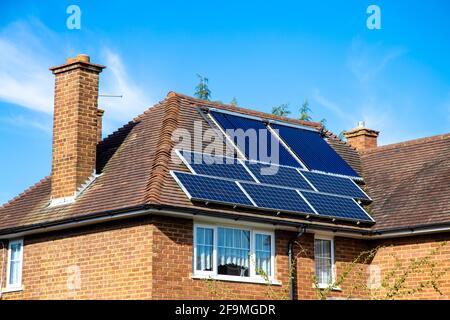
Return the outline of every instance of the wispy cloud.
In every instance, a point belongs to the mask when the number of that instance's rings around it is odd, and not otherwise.
[[[153,100],[149,97],[149,93],[145,91],[137,84],[134,81],[129,75],[119,54],[107,48],[103,50],[102,55],[108,68],[105,70],[104,85],[102,85],[103,93],[115,95],[122,95],[122,98],[114,98],[100,97],[100,106],[106,108],[113,120],[125,121],[130,115],[134,116],[148,108]]]
[[[50,63],[45,49],[40,44],[39,36],[43,36],[47,31],[44,27],[34,21],[28,24],[21,22],[17,22],[0,31],[0,100],[4,101],[37,111],[49,113],[53,110],[53,80],[51,74],[48,70]]]
[[[349,116],[348,108],[347,110],[343,108],[335,102],[332,101],[325,97],[321,94],[320,90],[316,89],[313,92],[313,97],[314,101],[318,103],[320,105],[326,108],[333,113],[339,118],[345,121],[350,122],[354,121]]]
[[[360,83],[367,84],[373,80],[388,67],[390,63],[408,52],[406,48],[398,47],[385,48],[381,43],[373,44],[369,44],[365,43],[356,37],[352,42],[347,63],[349,68],[354,76],[357,78]]]
[[[44,132],[48,134],[52,134],[52,125],[50,117],[47,121],[40,119],[36,118],[26,117],[22,115],[13,115],[0,118],[0,121],[7,124],[23,128],[33,128]]]
[[[49,29],[38,20],[16,22],[0,30],[0,100],[12,104],[35,111],[49,114],[53,113],[54,78],[48,68],[58,62],[62,63],[70,55],[77,51],[63,37]],[[123,98],[100,98],[99,105],[106,111],[104,127],[106,132],[110,131],[142,112],[154,102],[147,90],[145,92],[129,74],[120,54],[109,48],[103,47],[97,52],[90,53],[101,57],[103,61],[95,61],[106,65],[107,69],[101,74],[100,93],[123,95]],[[22,117],[13,123],[25,123],[26,119]],[[36,128],[40,127],[38,122],[28,121]]]

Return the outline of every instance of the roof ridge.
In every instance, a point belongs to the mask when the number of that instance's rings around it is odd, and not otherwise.
[[[159,105],[163,105],[164,109],[164,116],[162,121],[162,125],[158,141],[158,147],[155,153],[153,162],[145,193],[145,203],[160,203],[160,195],[169,166],[171,155],[173,142],[171,138],[173,131],[178,128],[178,121],[180,108],[179,97],[176,95],[168,95],[164,101]]]
[[[5,203],[1,205],[0,204],[0,209],[6,208],[7,207],[13,204],[13,202],[14,202],[22,197],[35,189],[41,185],[46,181],[49,179],[51,179],[51,175],[48,175],[43,178],[17,195],[16,196]]]
[[[396,149],[396,148],[416,145],[431,142],[447,139],[450,139],[450,133],[444,133],[446,134],[441,134],[432,136],[424,137],[411,140],[384,145],[380,146],[377,147],[372,149],[361,151],[362,154],[377,153],[375,152],[382,151]]]
[[[252,109],[234,106],[235,105],[221,103],[221,102],[205,100],[200,99],[180,93],[172,91],[168,92],[168,96],[177,96],[181,98],[189,100],[195,103],[196,102],[203,105],[209,105],[212,107],[216,107],[239,113],[254,115],[262,118],[276,120],[286,122],[288,123],[301,125],[318,128],[322,127],[322,123],[318,122],[300,120],[281,116],[274,115],[269,113],[259,111]]]
[[[354,150],[358,152],[358,150],[354,147],[348,143],[348,141],[342,139],[337,135],[331,131],[327,129],[324,129],[324,133],[329,137],[333,138],[336,141],[345,145]]]

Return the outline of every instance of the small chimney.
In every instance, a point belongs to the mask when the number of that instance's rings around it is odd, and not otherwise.
[[[91,63],[88,55],[80,54],[74,58],[70,58],[62,65],[50,68],[55,77],[54,116],[53,133],[52,162],[51,205],[65,204],[74,201],[81,186],[95,173],[96,159],[96,146],[99,139],[99,130],[101,133],[101,110],[97,109],[99,79],[99,75],[105,67],[101,65]]]
[[[360,121],[357,127],[351,130],[344,133],[348,143],[360,152],[372,149],[377,147],[377,140],[379,133],[379,131],[374,130],[366,128],[364,121]]]

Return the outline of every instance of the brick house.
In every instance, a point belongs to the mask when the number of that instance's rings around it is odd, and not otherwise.
[[[300,121],[198,99],[172,92],[163,100],[103,140],[101,136],[102,111],[97,108],[99,74],[105,66],[91,63],[88,56],[81,55],[51,69],[56,78],[52,160],[52,173],[0,208],[0,299],[316,299],[318,292],[350,270],[345,280],[331,289],[327,298],[383,298],[390,287],[381,286],[383,279],[391,283],[406,270],[412,269],[395,298],[433,299],[450,298],[450,246],[446,244],[450,237],[450,134],[377,147],[378,133],[361,125],[346,133],[347,143],[325,130],[325,141],[364,179],[358,182],[372,200],[365,208],[376,223],[362,223],[337,219],[317,219],[308,215],[293,214],[203,202],[191,201],[173,178],[172,172],[189,172],[188,166],[177,160],[175,132],[193,133],[199,126],[204,132],[211,128],[218,137],[223,133],[205,114],[208,110],[220,110],[241,115],[320,130],[320,123]],[[422,266],[411,267],[411,259],[425,258]],[[196,139],[187,143],[193,148],[207,144]],[[362,252],[374,252],[366,259],[357,259]],[[217,247],[230,239],[227,252]],[[223,150],[226,144],[222,141],[214,146]],[[233,265],[225,265],[222,259],[234,261]],[[238,151],[226,149],[231,157]],[[432,288],[437,285],[441,294]],[[393,269],[396,275],[388,277]]]

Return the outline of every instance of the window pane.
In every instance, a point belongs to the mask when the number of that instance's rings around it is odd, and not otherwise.
[[[11,261],[10,268],[10,273],[9,284],[11,285],[18,284],[19,280],[19,261]]]
[[[255,241],[256,269],[256,273],[265,276],[272,276],[271,271],[272,273],[271,266],[271,236],[263,234],[255,234]]]
[[[213,229],[208,228],[204,228],[198,227],[196,230],[196,238],[197,242],[196,247],[196,270],[203,271],[213,271]]]
[[[21,244],[20,243],[16,243],[11,245],[11,260],[13,260],[15,261],[20,259]]]
[[[244,230],[225,228],[218,228],[218,236],[219,240],[218,245],[218,274],[240,276],[249,276],[249,265],[250,243],[250,233],[248,230]]]
[[[315,254],[316,276],[319,284],[324,285],[330,285],[332,282],[332,261],[331,252],[332,248],[331,245],[331,241],[329,240],[315,239]]]
[[[21,258],[22,244],[20,243],[12,243],[10,247],[10,251],[9,272],[9,285],[17,285],[19,284],[20,272]]]

